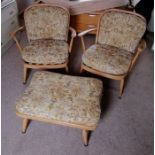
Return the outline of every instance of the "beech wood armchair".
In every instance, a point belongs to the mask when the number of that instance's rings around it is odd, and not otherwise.
[[[120,86],[119,97],[121,97],[123,92],[125,78],[129,73],[135,64],[139,56],[146,46],[146,44],[142,37],[146,29],[146,22],[144,18],[140,15],[136,13],[123,10],[113,9],[109,9],[104,12],[101,16],[97,28],[93,28],[80,33],[78,35],[81,39],[82,47],[84,52],[82,57],[82,61],[81,68],[80,72],[85,71],[105,77],[111,79],[120,81]],[[84,39],[84,35],[94,30],[98,31],[97,32],[95,44],[90,47],[86,50]]]
[[[74,38],[76,37],[76,32],[73,28],[69,27],[70,21],[70,15],[67,9],[63,8],[59,6],[55,6],[47,4],[36,4],[27,8],[24,13],[25,26],[23,26],[11,33],[12,38],[14,39],[19,50],[21,54],[24,64],[24,77],[23,81],[25,84],[27,77],[27,73],[28,69],[52,69],[65,68],[67,72],[68,70],[68,65],[67,67],[68,62],[69,52],[71,52]],[[17,38],[17,33],[23,30],[26,29],[27,36],[29,43],[27,46],[23,47],[22,46]],[[69,40],[68,37],[69,31],[71,31],[71,37],[69,45],[68,45],[67,41]]]

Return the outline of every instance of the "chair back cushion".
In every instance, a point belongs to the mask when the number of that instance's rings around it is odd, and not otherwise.
[[[105,12],[105,13],[101,16],[98,27],[98,31],[97,35],[96,42],[100,44],[105,44],[117,47],[121,49],[128,50],[126,51],[134,52],[145,31],[146,29],[146,22],[144,18],[138,14],[137,14],[133,12],[126,11],[124,10],[111,9],[106,11]]]
[[[27,8],[25,12],[24,13],[24,17],[27,34],[29,41],[31,40],[44,39],[48,39],[63,40],[67,41],[68,37],[69,24],[70,20],[70,16],[68,10],[64,8],[58,6],[54,6],[47,4],[38,4],[36,5],[32,5],[31,7]]]

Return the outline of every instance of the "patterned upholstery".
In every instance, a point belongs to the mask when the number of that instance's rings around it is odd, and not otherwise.
[[[63,40],[67,41],[68,35],[68,30],[69,26],[70,18],[68,11],[60,7],[55,6],[51,6],[43,4],[41,6],[41,3],[39,7],[39,5],[35,6],[35,5],[29,8],[25,11],[24,16],[27,33],[28,38],[29,40],[46,39],[50,39]]]
[[[133,55],[132,53],[125,50],[119,49],[119,48],[107,45],[106,45],[94,44],[96,45],[92,45],[88,50],[87,49],[83,55],[82,59],[84,64],[87,66],[92,68],[98,71],[104,72],[107,73],[116,75],[123,74],[127,73],[128,70],[132,59]]]
[[[144,19],[136,15],[134,15],[130,13],[126,13],[118,11],[116,11],[112,10],[107,12],[101,17],[100,26],[99,24],[100,27],[98,35],[97,43],[101,44],[105,44],[117,47],[121,49],[128,50],[126,51],[134,52],[138,44],[146,29],[146,23]]]
[[[102,83],[99,79],[81,77],[77,77],[65,75],[43,71],[40,71],[35,73],[30,84],[27,88],[23,95],[17,103],[16,108],[17,112],[27,115],[32,116],[39,118],[43,118],[61,121],[88,126],[96,126],[99,120],[100,116],[100,99],[102,95]]]
[[[29,45],[25,47],[22,53],[22,57],[24,61],[31,63],[42,64],[46,65],[47,64],[60,64],[65,63],[68,59],[68,45],[65,41],[57,40],[34,40],[36,41],[31,41]]]

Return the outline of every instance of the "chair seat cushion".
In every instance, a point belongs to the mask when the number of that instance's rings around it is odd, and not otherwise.
[[[68,45],[65,41],[55,40],[34,40],[36,41],[31,41],[29,45],[25,47],[22,53],[22,57],[26,62],[38,64],[45,64],[43,65],[50,64],[60,64],[65,63],[68,59]]]
[[[125,50],[119,49],[119,48],[107,45],[104,45],[96,44],[87,49],[83,55],[82,60],[85,65],[92,68],[93,69],[106,73],[117,75],[119,75],[127,73],[128,70],[132,59],[133,55],[132,53]]]
[[[100,116],[100,101],[102,94],[102,81],[92,78],[79,77],[71,76],[55,73],[44,71],[39,71],[34,74],[30,84],[22,96],[17,103],[16,108],[18,113],[39,118],[42,118],[50,120],[55,120],[63,122],[71,123],[88,126],[96,126],[99,120]]]

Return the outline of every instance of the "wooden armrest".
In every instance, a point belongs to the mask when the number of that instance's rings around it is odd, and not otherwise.
[[[20,27],[16,30],[10,33],[11,37],[13,38],[16,43],[17,47],[18,48],[21,53],[23,49],[21,45],[17,39],[16,35],[17,35],[18,32],[24,30],[25,27],[23,26],[21,27]]]
[[[135,52],[132,60],[131,65],[129,69],[129,71],[131,71],[135,64],[140,54],[144,51],[146,47],[146,43],[144,39],[142,39],[139,43],[139,44]]]
[[[92,31],[97,30],[97,28],[91,28],[93,29],[89,29],[79,33],[78,36],[81,37]]]
[[[144,50],[146,47],[146,43],[144,39],[142,39],[139,44],[137,50],[140,52],[144,51]]]
[[[24,30],[24,28],[26,27],[22,26],[20,27],[16,30],[12,32],[11,33],[12,38],[13,37],[20,31]]]
[[[69,29],[71,32],[71,38],[69,48],[69,52],[71,52],[73,44],[74,39],[76,36],[77,35],[75,29],[71,27],[69,27]]]
[[[78,36],[79,38],[80,36],[81,40],[83,52],[87,49],[86,48],[84,41],[84,35],[85,35],[90,32],[98,29],[96,28],[91,28],[93,29],[89,29],[79,33]]]
[[[69,27],[69,31],[70,30],[72,34],[70,35],[74,38],[75,38],[77,34],[76,35],[76,30],[74,28],[70,27]]]

